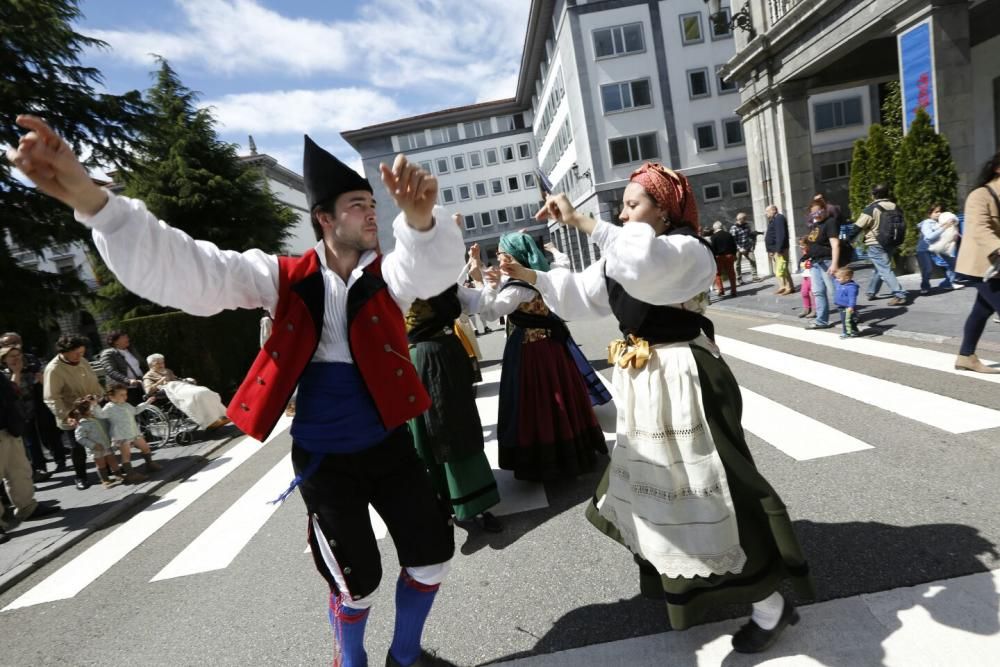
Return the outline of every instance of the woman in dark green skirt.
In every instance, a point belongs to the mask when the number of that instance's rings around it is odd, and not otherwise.
[[[622,228],[577,213],[565,195],[550,197],[542,213],[588,233],[601,249],[601,259],[582,273],[555,270],[544,275],[516,265],[505,270],[510,276],[534,284],[547,303],[570,320],[614,314],[624,337],[608,346],[618,413],[616,446],[606,472],[587,510],[587,518],[601,531],[629,548],[639,566],[642,593],[665,599],[671,626],[679,630],[697,623],[709,608],[736,603],[752,604],[751,619],[732,637],[735,651],[751,653],[768,649],[786,627],[799,621],[796,609],[777,589],[784,579],[804,598],[813,598],[811,579],[783,502],[754,465],[741,425],[742,401],[737,383],[713,341],[714,326],[703,314],[707,291],[716,272],[712,251],[700,237],[693,193],[685,176],[651,162],[634,172],[623,196]]]
[[[488,509],[500,501],[492,468],[484,452],[483,431],[473,392],[474,370],[465,349],[455,333],[455,321],[465,307],[474,309],[480,292],[456,285],[430,300],[417,300],[411,306],[406,316],[411,358],[423,383],[432,398],[431,407],[422,415],[409,422],[416,449],[426,465],[434,485],[440,496],[450,502],[452,512],[458,521],[474,521],[486,530],[496,533],[503,529],[501,523]]]

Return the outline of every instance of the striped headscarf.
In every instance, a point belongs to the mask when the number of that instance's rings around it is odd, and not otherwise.
[[[549,271],[549,265],[548,261],[533,239],[528,235],[522,232],[512,232],[503,235],[499,242],[499,251],[509,254],[520,264],[537,271]]]
[[[665,167],[661,163],[648,162],[631,173],[630,181],[640,184],[659,206],[667,212],[668,223],[672,226],[686,225],[699,233],[698,213],[692,189],[688,180],[684,175]]]

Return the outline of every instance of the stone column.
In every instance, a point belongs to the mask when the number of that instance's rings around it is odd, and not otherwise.
[[[815,192],[815,181],[810,130],[809,108],[805,83],[791,82],[780,86],[774,107],[776,152],[780,153],[783,169],[778,175],[774,192],[779,207],[789,220],[792,239],[805,233],[806,221],[802,212],[806,210]]]

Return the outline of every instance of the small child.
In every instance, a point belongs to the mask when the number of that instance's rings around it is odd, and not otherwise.
[[[109,390],[107,396],[109,402],[98,411],[99,415],[110,421],[110,434],[112,445],[121,453],[122,465],[125,475],[125,482],[136,483],[147,480],[146,475],[131,468],[131,449],[133,445],[139,449],[144,460],[146,470],[150,472],[158,471],[162,468],[153,461],[150,448],[140,433],[135,416],[145,410],[151,408],[150,404],[156,397],[151,397],[144,403],[137,407],[127,403],[128,389],[124,384],[114,384]]]
[[[845,267],[837,270],[835,276],[838,282],[835,294],[835,303],[841,310],[842,315],[841,319],[843,331],[840,338],[856,337],[858,334],[855,316],[857,304],[857,299],[860,287],[853,279],[853,270]]]
[[[801,256],[799,267],[802,273],[802,281],[800,289],[803,305],[803,312],[798,316],[801,318],[808,318],[814,316],[814,299],[811,289],[812,282],[811,277],[811,260],[808,253],[809,245],[806,237],[800,237],[798,243],[800,248]]]
[[[109,426],[105,421],[94,416],[93,409],[97,398],[87,397],[74,402],[74,408],[69,414],[69,418],[76,422],[75,436],[78,443],[85,448],[94,462],[103,488],[109,488],[117,485],[122,481],[116,476],[120,474],[119,462],[113,451],[109,431]]]

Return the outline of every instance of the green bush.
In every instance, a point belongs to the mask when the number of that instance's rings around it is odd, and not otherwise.
[[[868,154],[866,140],[860,137],[854,142],[849,185],[849,197],[850,219],[855,221],[871,200],[870,194],[872,185],[868,176]]]
[[[142,355],[158,353],[165,355],[167,366],[180,377],[194,377],[198,383],[217,391],[227,403],[242,381],[259,349],[259,321],[263,311],[236,310],[223,312],[210,317],[198,317],[178,312],[126,319],[121,322],[122,329],[127,332]]]

